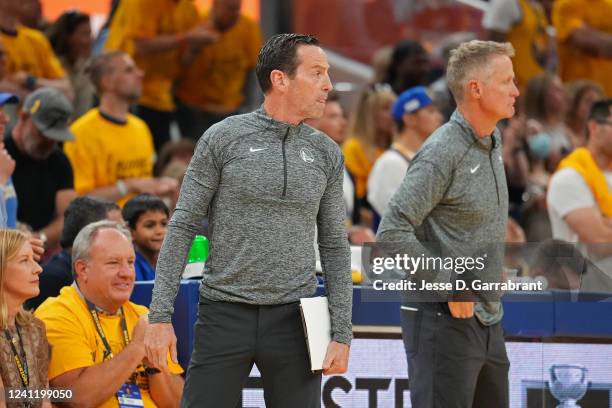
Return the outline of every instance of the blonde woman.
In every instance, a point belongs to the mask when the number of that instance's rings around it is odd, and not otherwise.
[[[18,230],[0,229],[0,328],[2,332],[0,338],[0,392],[6,392],[8,400],[0,399],[0,407],[51,407],[50,402],[39,399],[13,401],[9,399],[23,396],[15,390],[29,390],[33,391],[48,388],[48,379],[47,374],[49,359],[49,349],[44,324],[23,309],[23,302],[39,294],[38,277],[42,270],[34,258],[34,252],[27,236]]]
[[[388,84],[373,84],[361,94],[351,118],[349,130],[349,137],[343,146],[346,168],[353,179],[355,186],[356,207],[354,213],[354,222],[359,222],[359,207],[367,206],[366,202],[368,177],[375,161],[391,144],[393,137],[394,126],[391,114],[391,108],[397,97]]]

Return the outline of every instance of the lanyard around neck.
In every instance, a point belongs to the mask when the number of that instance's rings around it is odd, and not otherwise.
[[[16,330],[20,345],[23,352],[23,361],[19,354],[17,348],[18,342],[16,338],[10,333],[8,329],[5,329],[5,335],[11,347],[14,356],[14,360],[19,372],[23,386],[27,388],[29,385],[29,372],[27,364],[27,358],[25,353],[25,349],[23,343],[22,337],[16,323]]]
[[[97,310],[94,304],[89,301],[90,300],[85,299],[96,330],[104,345],[105,349],[103,359],[112,358],[113,354],[112,350],[103,330],[98,314]],[[122,306],[120,309],[120,321],[123,337],[124,343],[124,347],[128,345],[130,340],[124,313]]]

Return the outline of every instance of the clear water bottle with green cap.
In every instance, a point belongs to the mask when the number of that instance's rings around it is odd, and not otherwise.
[[[199,279],[203,276],[205,261],[207,260],[209,252],[209,241],[204,235],[196,235],[192,243],[188,256],[187,264],[183,273],[182,279]]]

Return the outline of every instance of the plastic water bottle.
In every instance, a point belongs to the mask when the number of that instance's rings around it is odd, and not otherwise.
[[[209,252],[209,241],[204,235],[196,235],[192,243],[188,256],[187,264],[184,270],[182,278],[185,279],[199,279],[203,276],[205,261],[207,260]]]

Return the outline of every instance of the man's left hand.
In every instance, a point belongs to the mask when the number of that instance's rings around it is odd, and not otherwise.
[[[341,374],[346,373],[348,366],[349,350],[349,346],[338,342],[332,341],[328,346],[325,358],[323,364],[323,375]]]

